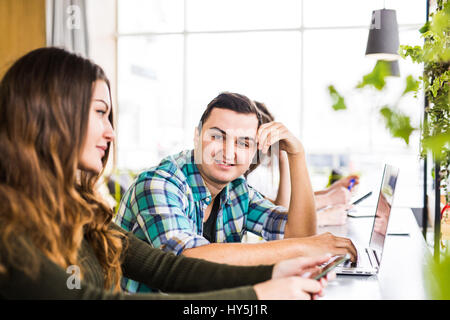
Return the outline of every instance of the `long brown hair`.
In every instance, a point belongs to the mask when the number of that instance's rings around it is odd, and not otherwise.
[[[122,250],[122,237],[119,232],[107,228],[112,218],[112,210],[96,195],[94,187],[100,175],[78,170],[78,159],[86,135],[94,81],[104,80],[109,88],[109,82],[102,69],[87,59],[58,48],[41,48],[24,55],[9,69],[0,83],[0,242],[5,256],[0,258],[0,268],[3,260],[31,276],[39,271],[39,251],[61,267],[66,268],[70,265],[83,266],[78,256],[83,237],[90,243],[103,270],[105,288],[118,289],[121,275],[120,259]],[[102,160],[105,167],[111,147],[110,143]],[[112,109],[109,119],[113,125]]]

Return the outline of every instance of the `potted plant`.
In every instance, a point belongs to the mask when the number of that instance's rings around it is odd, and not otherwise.
[[[379,112],[383,119],[388,130],[393,137],[403,139],[408,146],[411,134],[417,130],[421,130],[421,156],[426,158],[428,151],[432,154],[435,165],[439,170],[439,183],[446,202],[449,203],[450,197],[448,190],[450,171],[450,103],[449,90],[450,68],[450,3],[446,0],[437,0],[436,12],[430,14],[430,19],[419,31],[424,39],[424,44],[420,46],[401,45],[399,52],[402,58],[406,59],[410,58],[414,63],[424,64],[424,75],[417,80],[411,75],[406,78],[405,88],[402,94],[393,105],[378,106]],[[426,117],[421,127],[417,127],[412,124],[409,116],[399,109],[397,105],[406,94],[413,92],[416,97],[419,90],[423,90],[427,104],[425,110]],[[363,77],[356,87],[357,90],[368,88],[382,93],[386,85],[385,78],[390,75],[390,67],[389,62],[379,61],[371,72]],[[347,109],[344,97],[338,92],[334,86],[330,85],[328,90],[333,102],[332,108],[337,111]]]

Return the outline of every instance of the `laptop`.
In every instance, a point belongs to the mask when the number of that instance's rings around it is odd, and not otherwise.
[[[358,275],[373,275],[378,273],[380,267],[383,249],[388,226],[389,219],[393,202],[394,194],[398,176],[399,169],[391,165],[385,164],[383,172],[382,181],[381,185],[374,217],[369,247],[365,248],[357,248],[358,255],[357,262],[354,266],[351,262],[349,262],[335,269],[337,274]]]

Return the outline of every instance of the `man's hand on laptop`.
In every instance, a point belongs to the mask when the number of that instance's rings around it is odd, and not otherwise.
[[[350,254],[352,263],[357,261],[357,251],[351,240],[347,238],[341,237],[336,236],[331,233],[327,232],[322,234],[309,237],[301,238],[302,244],[304,244],[304,254],[308,256],[313,256],[322,255],[327,253],[331,253],[333,255],[339,255]]]

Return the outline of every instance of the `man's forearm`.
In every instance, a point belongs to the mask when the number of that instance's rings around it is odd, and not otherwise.
[[[281,152],[279,156],[279,169],[280,177],[278,189],[277,196],[274,202],[277,205],[282,206],[289,209],[289,205],[291,193],[291,187],[290,176],[289,165],[287,156],[286,152]]]
[[[197,258],[219,263],[238,265],[267,265],[274,264],[282,260],[300,256],[304,254],[302,246],[297,243],[299,239],[287,239],[285,240],[277,240],[259,243],[211,243],[211,244],[184,250],[182,254],[187,257]]]
[[[335,255],[340,255],[348,253],[352,256],[352,261],[356,261],[356,250],[349,239],[334,236],[330,233],[301,238],[295,238],[280,240],[276,240],[258,243],[214,243],[194,248],[184,250],[182,254],[187,257],[202,259],[213,262],[244,266],[265,265],[271,265],[287,259],[303,256],[316,256],[328,253]]]
[[[316,228],[317,222],[314,195],[308,172],[304,153],[296,155],[288,155],[291,183],[291,195],[288,213],[288,219],[285,231],[285,238],[300,237],[310,236],[316,234]]]

